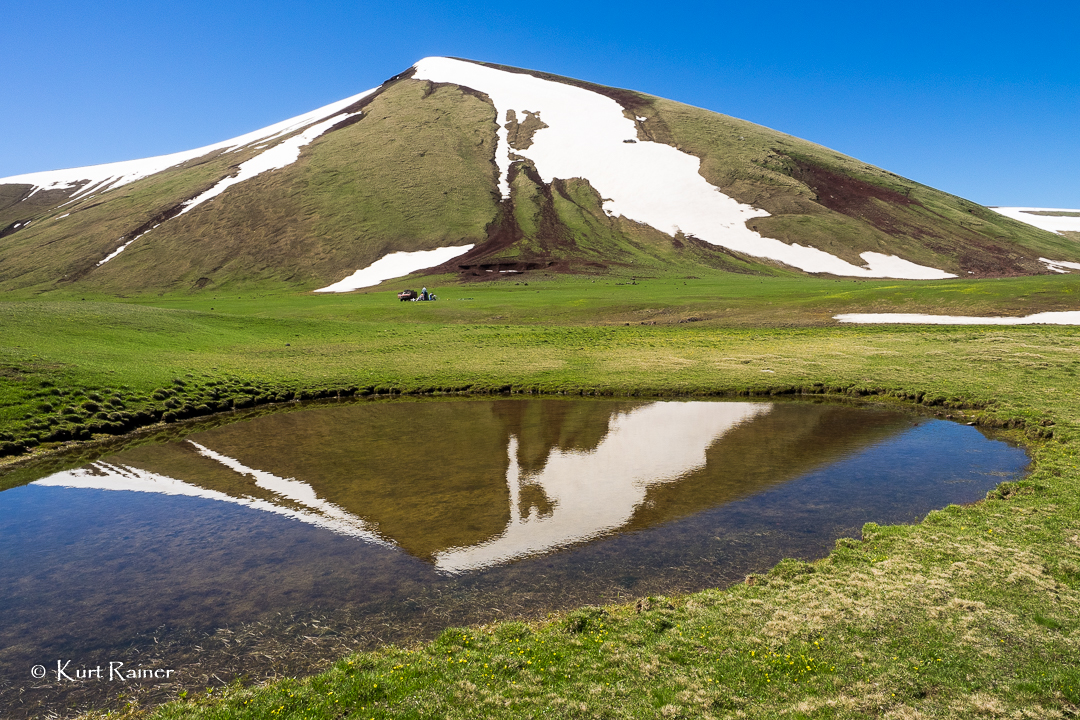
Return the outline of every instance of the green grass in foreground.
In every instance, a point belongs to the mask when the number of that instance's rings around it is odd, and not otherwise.
[[[249,295],[143,298],[123,304],[90,298],[0,303],[0,455],[51,443],[126,432],[137,426],[293,398],[383,391],[486,390],[515,386],[535,391],[710,392],[793,383],[851,384],[840,358],[864,355],[859,338],[879,338],[896,348],[868,354],[877,387],[894,387],[902,378],[882,354],[915,350],[925,339],[1015,337],[1005,330],[837,328],[830,317],[839,312],[904,310],[978,315],[1017,314],[1074,308],[1080,283],[1073,276],[927,283],[867,282],[718,275],[705,278],[534,278],[528,284],[504,283],[449,286],[437,303],[398,303],[390,290],[343,296],[253,294]],[[811,330],[789,328],[829,324],[834,328],[809,337],[831,338],[828,352],[790,354],[787,341]],[[944,383],[978,363],[998,358],[996,346],[983,340],[973,347],[986,352],[938,373]],[[1023,383],[1024,356],[1015,355],[1008,372]],[[1067,373],[1072,359],[1064,356],[1054,372]],[[907,383],[922,378],[908,372]]]
[[[458,287],[435,305],[397,304],[385,296],[216,299],[212,312],[203,300],[161,299],[162,307],[100,303],[10,303],[1,307],[5,385],[3,429],[41,418],[25,398],[61,389],[66,400],[111,390],[131,410],[143,402],[249,397],[316,389],[513,388],[520,391],[684,394],[788,391],[879,392],[874,401],[919,402],[968,421],[1019,426],[1014,437],[1028,441],[1035,462],[1029,479],[1002,487],[983,503],[935,511],[920,526],[865,527],[861,539],[842,539],[829,558],[810,564],[787,560],[749,584],[672,599],[650,598],[625,606],[583,610],[534,622],[447,630],[436,642],[353,655],[319,676],[246,688],[238,685],[195,693],[155,710],[130,705],[113,716],[168,718],[581,717],[1062,717],[1080,712],[1080,407],[1076,404],[1080,330],[1066,327],[754,327],[765,303],[785,322],[809,321],[809,308],[825,308],[827,283],[765,285],[754,295],[755,278],[726,293],[715,285],[696,300],[706,312],[742,306],[731,325],[715,321],[626,326],[621,318],[634,307],[614,294],[641,291],[642,285],[588,289],[578,281],[541,285],[551,304],[547,321],[528,315],[542,308],[524,286]],[[961,301],[1036,312],[1042,297],[1063,305],[1074,290],[1071,280],[966,284],[833,283],[849,295],[826,312],[841,312],[898,293],[913,293],[929,306],[954,312]],[[644,285],[643,304],[678,317],[676,299]],[[1004,304],[1008,292],[1029,298]]]

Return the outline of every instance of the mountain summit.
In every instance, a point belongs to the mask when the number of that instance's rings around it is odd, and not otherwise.
[[[929,279],[1047,273],[1045,258],[1076,262],[1080,254],[1069,240],[810,143],[754,124],[660,98],[536,72],[451,58],[427,58],[377,88],[238,138],[170,156],[0,178],[0,289],[49,289],[71,283],[106,292],[198,290],[259,284],[327,291],[349,290],[424,269],[471,278],[505,277],[507,272],[674,273],[725,271],[748,273],[824,273],[843,277]]]

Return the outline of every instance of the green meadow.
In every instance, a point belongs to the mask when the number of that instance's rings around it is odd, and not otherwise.
[[[818,352],[789,353],[797,336],[843,345],[870,338],[883,343],[935,342],[971,332],[962,328],[861,327],[839,326],[830,318],[840,312],[921,312],[971,315],[1020,314],[1075,308],[1080,284],[1075,276],[929,282],[829,280],[720,274],[703,278],[661,278],[556,276],[445,286],[437,303],[397,302],[392,289],[344,295],[257,293],[144,296],[120,302],[106,297],[54,295],[0,303],[0,330],[3,334],[0,427],[8,442],[47,438],[47,428],[89,426],[111,414],[174,410],[153,394],[165,390],[178,402],[222,409],[238,387],[256,387],[265,402],[287,391],[337,393],[348,388],[395,391],[485,389],[519,386],[541,391],[600,390],[615,392],[724,391],[782,381],[838,382],[852,363],[880,362],[880,356],[851,349],[841,364]],[[881,374],[873,382],[895,384],[903,376]],[[755,359],[749,367],[739,367],[746,351]],[[210,382],[215,383],[217,398],[207,396]],[[1005,331],[979,330],[981,336]],[[757,367],[767,360],[778,367]]]
[[[807,394],[851,402],[894,404],[990,428],[1027,447],[1034,461],[1027,479],[1003,485],[974,506],[942,508],[915,526],[864,527],[860,537],[839,540],[831,556],[815,562],[785,561],[737,585],[681,597],[647,597],[625,604],[490,626],[447,629],[436,641],[351,655],[313,676],[265,684],[189,689],[167,706],[143,707],[137,694],[94,716],[174,718],[679,717],[1066,717],[1080,712],[1080,404],[1080,327],[850,326],[833,322],[835,313],[904,311],[971,315],[1016,314],[1077,309],[1078,279],[1066,276],[929,282],[831,280],[723,274],[701,277],[529,276],[486,283],[425,282],[440,295],[436,303],[398,303],[394,292],[421,282],[341,296],[260,292],[117,298],[57,294],[0,302],[0,463],[0,488],[31,480],[35,467],[73,465],[124,443],[145,441],[156,432],[180,433],[198,418],[309,398],[399,394],[504,392],[673,396]]]

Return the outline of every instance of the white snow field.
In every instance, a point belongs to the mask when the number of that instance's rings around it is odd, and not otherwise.
[[[1036,324],[1059,325],[1080,325],[1080,311],[1063,311],[1059,312],[1044,312],[1022,317],[988,317],[933,315],[898,313],[842,314],[833,317],[838,321],[848,323],[877,324],[920,324],[943,325],[1032,325]]]
[[[606,96],[570,85],[447,58],[427,58],[415,64],[415,79],[454,84],[486,93],[495,105],[499,124],[496,157],[499,173],[499,188],[504,198],[509,196],[508,174],[512,152],[532,160],[543,180],[586,178],[605,200],[603,209],[674,235],[680,231],[710,243],[753,256],[772,259],[808,272],[845,276],[908,279],[945,279],[956,275],[871,251],[860,255],[867,265],[860,267],[817,249],[766,238],[746,227],[747,220],[768,215],[766,211],[743,204],[723,194],[699,175],[700,159],[664,144],[639,140],[635,121],[625,116],[621,106]],[[506,125],[511,109],[521,118],[526,111],[538,114],[547,127],[534,132],[532,145],[526,150],[510,149]]]
[[[1039,261],[1047,265],[1048,269],[1055,272],[1064,274],[1069,272],[1069,270],[1080,270],[1080,263],[1064,261],[1056,261],[1040,257]]]
[[[1080,209],[1066,209],[1023,207],[991,207],[994,211],[1011,218],[1045,230],[1058,233],[1065,232],[1080,232]],[[1054,216],[1036,215],[1032,212],[1053,212],[1078,214],[1075,216],[1060,215]]]
[[[435,554],[436,568],[451,574],[489,567],[591,539],[626,525],[644,501],[651,486],[672,482],[706,465],[706,451],[717,439],[740,424],[771,411],[772,404],[689,402],[685,403],[654,403],[617,416],[610,421],[608,433],[595,449],[587,452],[552,449],[541,470],[531,473],[522,472],[517,460],[518,438],[511,436],[508,446],[509,523],[500,535],[481,544],[444,550]],[[527,484],[540,486],[555,505],[550,515],[521,515],[519,503],[521,488]]]
[[[179,214],[185,214],[199,205],[219,195],[228,188],[265,172],[283,168],[295,162],[299,157],[301,148],[305,146],[335,125],[362,113],[351,113],[335,116],[311,126],[301,132],[266,150],[251,159],[240,164],[235,174],[220,181],[212,188],[185,203],[185,207]]]
[[[362,93],[290,119],[227,141],[189,151],[130,161],[63,170],[50,171],[0,178],[0,184],[33,184],[34,189],[23,201],[44,189],[76,189],[66,205],[108,189],[119,187],[217,150],[232,152],[257,142],[261,143],[255,149],[266,148],[262,152],[241,164],[233,175],[220,181],[212,188],[185,203],[181,215],[220,194],[229,187],[268,171],[283,168],[296,161],[302,148],[334,125],[360,113],[342,114],[342,110],[375,91],[371,89]],[[136,240],[153,230],[156,226],[124,243],[97,263],[99,267],[118,256]],[[270,145],[276,140],[302,128],[307,129],[275,145]],[[85,181],[85,185],[80,188],[75,187]]]
[[[70,199],[76,200],[107,189],[119,187],[217,150],[235,151],[257,142],[267,143],[319,121],[338,114],[344,109],[376,90],[372,89],[346,99],[335,102],[312,111],[232,139],[187,151],[141,159],[76,168],[45,171],[0,178],[0,184],[29,184],[35,187],[27,198],[42,190],[72,189],[81,182],[87,182]]]
[[[360,113],[348,113],[334,116],[310,126],[301,132],[268,149],[239,165],[234,174],[221,180],[208,190],[184,203],[184,209],[177,215],[183,215],[203,203],[221,194],[228,188],[265,172],[283,168],[295,162],[299,157],[301,148],[309,143],[335,125]],[[116,257],[135,241],[160,225],[155,226],[123,244],[96,264],[100,266]]]
[[[397,252],[386,255],[374,263],[329,286],[315,290],[314,292],[347,292],[361,288],[377,285],[386,280],[404,276],[423,269],[439,265],[467,252],[473,248],[473,243],[461,246],[449,246],[427,251]]]

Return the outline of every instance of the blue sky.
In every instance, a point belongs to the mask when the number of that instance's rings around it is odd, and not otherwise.
[[[670,2],[666,3],[478,2],[467,5],[406,0],[395,2],[209,2],[6,0],[0,83],[0,176],[129,159],[189,149],[239,135],[372,87],[428,55],[451,55],[531,68],[644,91],[742,118],[811,140],[913,179],[984,204],[1080,208],[1080,57],[1076,54],[1080,3],[916,2]]]

